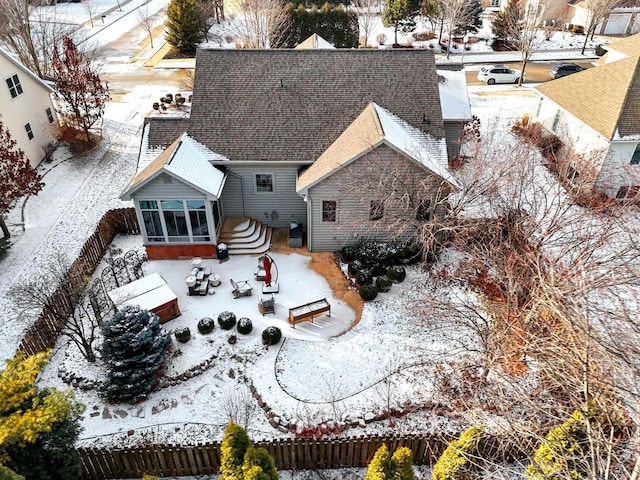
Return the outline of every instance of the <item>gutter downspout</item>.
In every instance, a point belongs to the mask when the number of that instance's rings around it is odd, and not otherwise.
[[[312,230],[312,201],[310,197],[309,197],[307,192],[307,196],[305,197],[307,205],[307,245],[309,252],[313,252],[313,246],[312,237],[313,239]]]

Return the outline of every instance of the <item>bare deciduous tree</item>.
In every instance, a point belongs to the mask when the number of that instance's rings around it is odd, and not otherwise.
[[[77,34],[73,32],[73,25],[71,25],[56,21],[55,6],[45,6],[35,2],[24,0],[0,0],[0,16],[2,20],[0,24],[0,42],[16,55],[23,64],[41,78],[46,79],[53,79],[53,71],[51,59],[54,47],[61,45],[63,36],[68,36],[77,39]]]
[[[613,9],[622,4],[622,0],[586,0],[579,5],[585,11],[585,22],[584,29],[585,39],[582,47],[581,54],[584,54],[589,36],[593,39],[593,36],[597,27],[607,16]]]
[[[144,30],[147,34],[150,42],[151,49],[153,49],[153,34],[154,23],[152,18],[149,13],[148,5],[146,3],[137,8],[137,18],[140,25]]]
[[[256,401],[252,396],[248,388],[243,388],[229,392],[223,396],[220,403],[220,410],[226,422],[232,422],[243,427],[247,431],[258,413],[258,406]]]
[[[353,5],[357,11],[359,23],[363,38],[362,47],[367,47],[369,38],[371,35],[376,23],[378,14],[379,6],[378,7],[379,2],[376,0],[353,0]]]
[[[93,1],[89,0],[83,0],[82,4],[89,17],[89,19],[92,29],[94,26],[94,17],[97,11],[97,5],[91,2]]]
[[[439,10],[441,16],[441,20],[446,27],[448,38],[447,58],[449,58],[450,52],[453,47],[453,34],[456,29],[472,21],[472,11],[468,8],[469,4],[468,0],[440,0],[438,12]]]
[[[211,28],[215,23],[219,23],[219,7],[218,3],[212,0],[201,0],[196,3],[196,8],[202,35],[207,42],[209,39],[208,35]]]
[[[268,48],[270,44],[270,40],[279,43],[276,39],[270,38],[270,35],[278,32],[282,35],[285,35],[287,31],[286,27],[289,22],[289,16],[283,3],[279,0],[242,0],[239,4],[240,13],[235,16],[231,21],[237,32],[241,40],[243,48],[260,49]]]

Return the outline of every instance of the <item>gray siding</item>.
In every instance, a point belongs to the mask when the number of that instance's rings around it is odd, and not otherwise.
[[[464,122],[460,121],[447,121],[445,120],[444,124],[446,141],[448,158],[451,159],[457,157],[459,153],[460,149],[460,142],[462,135],[464,124]]]
[[[414,203],[418,197],[427,197],[432,199],[432,205],[436,205],[436,198],[445,195],[449,190],[447,186],[442,192],[442,180],[415,163],[390,148],[384,146],[343,168],[311,188],[308,195],[309,201],[311,228],[307,228],[309,249],[313,251],[335,251],[362,238],[385,240],[408,238],[415,234],[418,223],[414,216],[414,206],[401,201],[399,196],[404,195],[404,199]],[[337,200],[337,222],[322,222],[322,200]],[[369,217],[371,200],[385,200],[383,219],[372,221]]]
[[[296,186],[298,167],[294,165],[233,165],[229,167],[230,173],[222,195],[222,202],[224,210],[226,216],[249,216],[266,224],[273,227],[283,227],[294,221],[306,224],[306,206],[303,199],[296,192]],[[272,173],[275,177],[275,193],[255,193],[254,173]],[[242,207],[243,203],[243,193],[244,195],[244,213]],[[238,177],[242,178],[242,182]]]
[[[134,193],[133,198],[137,200],[156,200],[160,199],[169,200],[174,199],[178,200],[191,199],[207,199],[204,194],[181,182],[163,173],[141,188]],[[171,180],[169,183],[164,180]]]

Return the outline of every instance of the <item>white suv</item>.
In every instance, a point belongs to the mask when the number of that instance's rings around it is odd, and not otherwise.
[[[477,79],[490,85],[498,83],[518,83],[521,76],[521,71],[517,70],[511,69],[504,65],[491,65],[493,66],[482,67],[478,73]],[[525,78],[523,75],[523,82]]]

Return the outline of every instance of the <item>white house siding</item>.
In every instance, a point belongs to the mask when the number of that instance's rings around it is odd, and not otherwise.
[[[292,222],[306,223],[306,207],[303,199],[296,192],[296,184],[299,166],[288,164],[277,164],[273,162],[256,162],[256,164],[234,164],[230,166],[226,163],[229,173],[222,196],[222,204],[226,216],[246,216],[251,217],[273,227],[282,227],[287,226]],[[254,175],[259,173],[266,173],[273,174],[275,178],[275,193],[256,193]]]
[[[630,161],[636,147],[636,142],[626,142],[612,141],[609,150],[607,157],[596,182],[596,187],[611,197],[615,196],[621,186],[640,186],[640,165],[631,165]]]
[[[44,157],[43,145],[56,141],[55,129],[58,125],[55,110],[48,90],[33,77],[0,53],[0,113],[2,122],[16,142],[18,147],[23,150],[33,167],[37,166]],[[17,74],[23,91],[22,95],[12,98],[5,79]],[[30,141],[24,126],[29,123],[35,136]],[[50,125],[46,111],[49,107],[54,117],[54,122]]]
[[[397,205],[385,204],[383,219],[372,221],[369,218],[371,200],[384,200],[388,195],[383,185],[378,191],[372,190],[366,183],[375,183],[381,165],[396,164],[402,167],[394,167],[396,174],[405,181],[410,178],[416,189],[426,181],[427,188],[431,187],[435,193],[440,185],[440,179],[388,147],[384,146],[379,148],[373,153],[356,160],[310,188],[308,194],[309,221],[311,222],[307,237],[309,251],[335,251],[362,238],[388,240],[397,236],[400,232],[400,223],[406,228],[410,223],[399,220],[412,214]],[[337,222],[322,222],[322,203],[326,200],[335,200],[337,204]],[[407,237],[414,233],[409,227],[406,232],[402,232],[401,237]],[[389,221],[394,226],[390,230]]]

